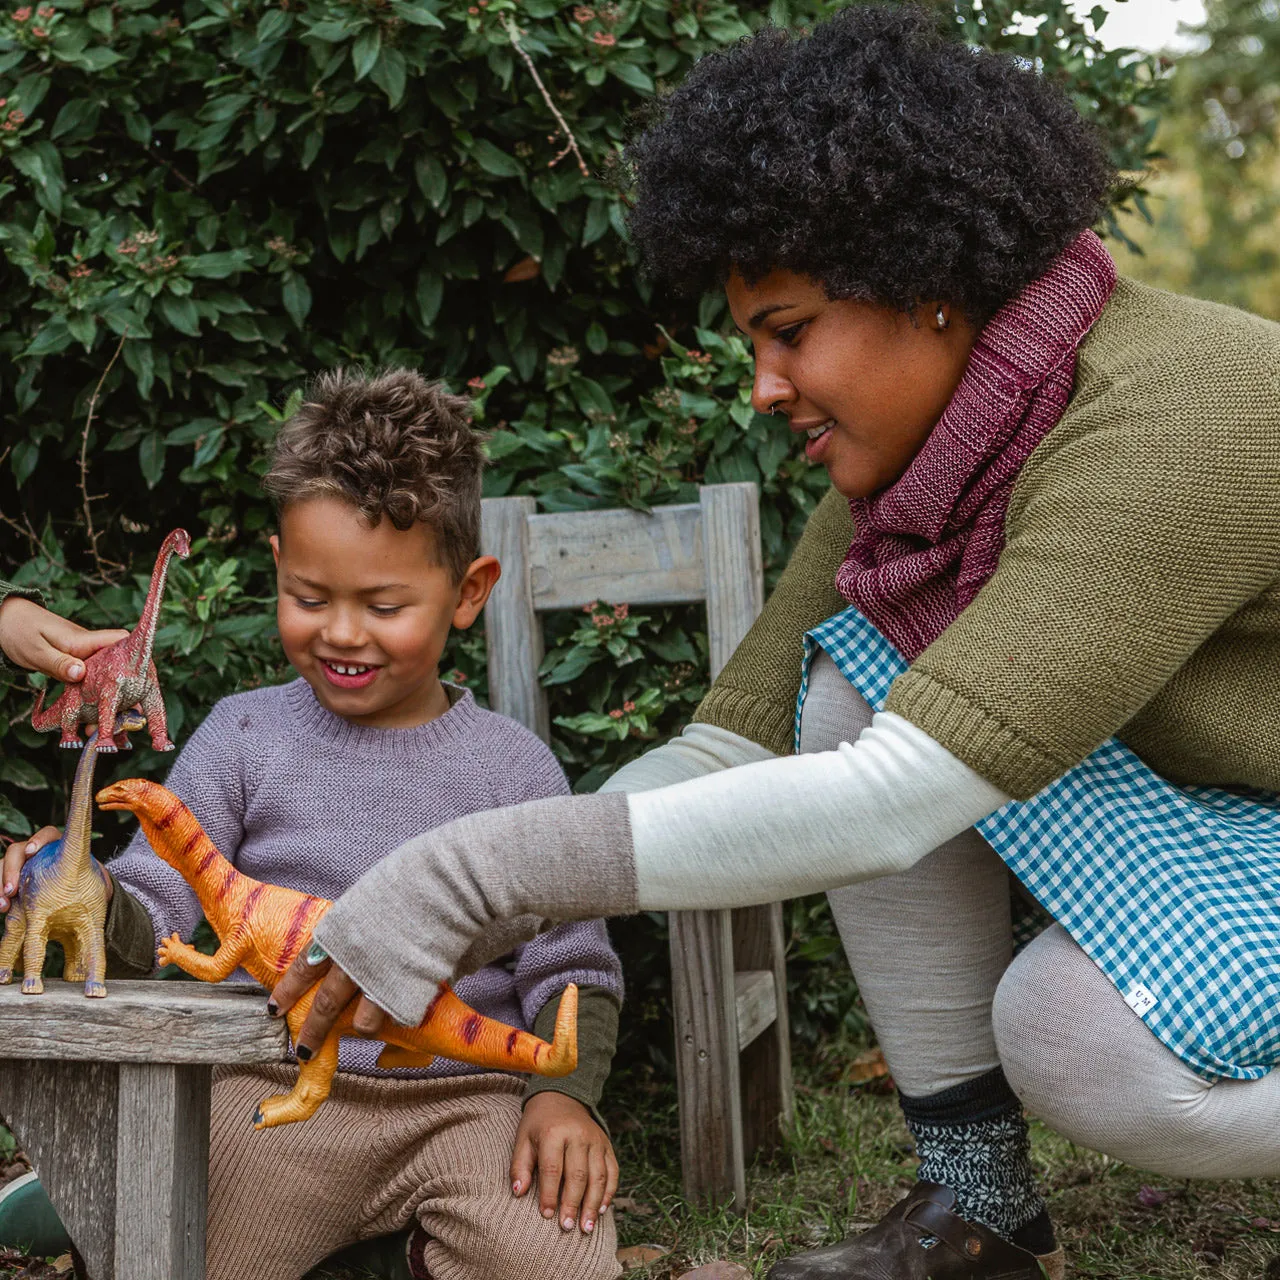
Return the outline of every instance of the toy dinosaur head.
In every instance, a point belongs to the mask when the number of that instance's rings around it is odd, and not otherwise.
[[[115,730],[117,735],[123,732],[128,733],[139,731],[146,726],[147,722],[146,716],[137,708],[124,711],[117,715]]]
[[[169,795],[159,784],[143,778],[130,778],[115,782],[98,791],[95,798],[100,808],[104,810],[127,810],[138,814],[154,806],[159,808],[167,802]]]
[[[117,715],[113,737],[118,737],[122,734],[126,734],[138,731],[145,727],[147,723],[146,716],[137,708],[124,711]],[[100,726],[87,738],[86,749],[93,747],[102,735]]]

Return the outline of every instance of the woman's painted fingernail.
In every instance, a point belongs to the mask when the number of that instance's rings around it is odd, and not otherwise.
[[[305,963],[310,966],[316,966],[322,963],[329,958],[327,953],[317,942],[312,942],[309,946],[304,956]]]
[[[512,1193],[517,1196],[520,1194],[522,1185],[520,1181],[518,1179],[512,1183]]]
[[[296,1055],[300,1061],[305,1062],[309,1061],[312,1056],[312,1050],[307,1046],[301,1044],[297,1046]]]
[[[573,1217],[566,1215],[561,1222],[562,1229],[566,1231],[571,1231],[575,1224]]]
[[[73,662],[68,668],[68,676],[73,681],[77,681],[81,679],[84,673],[84,668],[82,664],[78,662]]]
[[[38,852],[38,847],[33,839],[28,844],[25,851],[28,855]]]
[[[269,1000],[267,1004],[267,1010],[270,1016],[274,1018],[279,1016],[279,1008],[274,1000]]]
[[[551,1219],[554,1215],[554,1210],[550,1208],[543,1208],[542,1213],[545,1219]]]
[[[590,1233],[594,1228],[595,1222],[588,1218],[583,1225],[584,1232]]]

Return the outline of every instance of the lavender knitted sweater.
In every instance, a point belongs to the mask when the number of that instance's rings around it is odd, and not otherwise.
[[[453,704],[443,716],[410,730],[386,730],[356,726],[323,708],[304,679],[235,695],[221,700],[181,751],[165,784],[189,806],[215,845],[241,872],[260,880],[335,900],[376,862],[412,836],[456,818],[484,810],[567,793],[567,781],[548,747],[519,723],[477,706],[471,694],[446,686]],[[454,984],[458,995],[483,1014],[529,1030],[541,1009],[570,983],[599,987],[622,1000],[621,967],[601,920],[564,923]],[[181,876],[157,856],[139,831],[109,868],[118,884],[147,909],[157,940],[175,932],[188,939],[202,916],[197,900]],[[346,1037],[341,1041],[340,1070],[364,1074],[435,1076],[475,1073],[476,1067],[438,1058],[429,1068],[379,1072],[374,1065],[381,1044]],[[230,980],[251,980],[241,969]],[[527,857],[529,850],[512,850],[512,857]]]

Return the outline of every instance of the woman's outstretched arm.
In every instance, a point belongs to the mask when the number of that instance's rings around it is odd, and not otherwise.
[[[357,988],[396,1021],[419,1023],[442,981],[452,976],[465,954],[484,953],[486,938],[512,916],[553,921],[659,910],[744,906],[809,893],[907,869],[933,848],[1006,803],[1008,798],[907,720],[882,713],[857,740],[834,751],[763,761],[640,793],[555,798],[469,816],[410,840],[368,872],[339,901],[316,929],[315,942],[335,961],[300,1042],[313,1049]],[[315,980],[318,969],[299,962],[272,993],[275,1007],[286,1010]]]

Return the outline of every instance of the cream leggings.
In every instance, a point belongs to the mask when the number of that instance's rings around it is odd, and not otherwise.
[[[1054,925],[1012,960],[1008,871],[990,846],[972,828],[932,852],[907,873],[846,887],[828,895],[842,941],[890,1070],[903,1095],[923,1098],[1002,1067],[1027,1109],[1071,1140],[1145,1169],[1180,1177],[1268,1177],[1280,1175],[1280,1071],[1256,1081],[1208,1081],[1192,1072],[1145,1027],[1108,980],[1059,926]],[[871,709],[825,653],[819,652],[813,662],[801,724],[801,751],[821,751],[855,740],[870,721]]]

